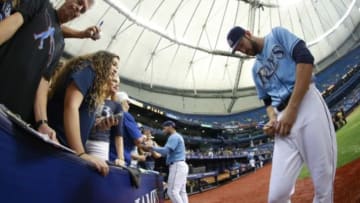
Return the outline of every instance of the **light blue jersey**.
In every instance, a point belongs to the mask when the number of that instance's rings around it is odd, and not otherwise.
[[[185,146],[184,141],[181,135],[177,133],[174,133],[170,135],[164,147],[154,147],[153,150],[163,155],[165,155],[167,156],[166,160],[166,164],[168,165],[176,161],[185,161]]]
[[[259,98],[264,99],[271,96],[272,102],[272,106],[276,107],[287,99],[293,91],[295,82],[296,72],[296,64],[292,56],[293,50],[295,46],[301,39],[296,36],[285,29],[280,27],[275,27],[264,39],[264,46],[262,52],[256,56],[256,60],[252,70],[253,74],[253,78],[255,83]]]

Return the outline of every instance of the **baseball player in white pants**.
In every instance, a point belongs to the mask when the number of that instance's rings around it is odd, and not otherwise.
[[[319,203],[331,203],[333,200],[333,182],[335,177],[337,148],[336,145],[336,135],[331,120],[331,116],[321,95],[312,83],[302,101],[296,121],[292,127],[290,134],[286,136],[275,136],[275,142],[270,183],[269,202],[275,202],[279,203],[286,202],[290,202],[289,198],[294,192],[294,186],[304,162],[308,167],[313,179],[315,190],[314,202]],[[282,117],[284,112],[279,112],[277,117],[279,121]]]
[[[268,201],[272,203],[285,203],[290,202],[290,197],[294,192],[294,185],[304,162],[311,172],[315,190],[314,203],[333,203],[333,186],[336,168],[336,158],[337,154],[336,137],[330,113],[321,95],[313,83],[312,73],[314,60],[304,41],[285,29],[280,27],[274,28],[266,37],[255,37],[248,31],[240,27],[233,27],[227,37],[228,42],[233,51],[239,51],[248,55],[257,56],[252,71],[253,77],[259,98],[263,100],[270,120],[263,128],[265,134],[275,137],[275,141]]]
[[[177,133],[175,129],[176,125],[173,121],[167,120],[162,125],[164,134],[169,135],[169,137],[164,147],[155,147],[151,145],[141,147],[146,151],[155,151],[166,157],[166,163],[169,167],[168,186],[167,193],[169,197],[173,203],[188,203],[188,198],[186,190],[186,185],[189,168],[185,161],[186,156],[185,155],[185,144],[183,139],[181,135]]]

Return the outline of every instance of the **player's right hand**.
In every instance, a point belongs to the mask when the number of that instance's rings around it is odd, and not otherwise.
[[[263,129],[264,133],[265,134],[272,137],[275,135],[276,123],[278,122],[275,120],[270,120],[264,125]]]
[[[98,158],[94,156],[88,154],[84,154],[79,157],[91,163],[102,176],[104,176],[108,175],[109,171],[109,167],[105,161]]]

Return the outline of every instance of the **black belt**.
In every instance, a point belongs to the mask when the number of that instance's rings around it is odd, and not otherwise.
[[[290,99],[291,95],[290,95],[276,107],[277,111],[281,112],[281,111],[285,109]]]
[[[184,161],[186,160],[175,160],[177,161],[170,162],[169,166],[170,165],[171,165],[177,162]]]

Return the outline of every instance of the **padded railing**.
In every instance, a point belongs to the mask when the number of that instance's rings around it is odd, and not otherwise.
[[[140,183],[138,188],[134,187],[128,171],[117,167],[111,166],[108,176],[104,177],[94,170],[89,164],[72,153],[64,150],[46,142],[35,135],[31,132],[10,121],[4,111],[0,110],[0,202],[22,203],[24,202],[53,203],[150,203],[163,202],[163,195],[162,178],[158,175],[151,172],[140,174]]]

